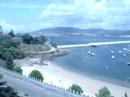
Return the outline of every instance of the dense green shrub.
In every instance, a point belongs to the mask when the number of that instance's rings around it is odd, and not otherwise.
[[[33,70],[29,75],[29,77],[35,78],[39,80],[43,81],[44,79],[41,73],[37,70]]]
[[[14,37],[15,37],[14,30],[13,32],[12,28],[8,34],[9,36]]]
[[[23,72],[21,68],[22,67],[14,67],[13,70],[14,71],[22,75],[22,71]]]
[[[44,44],[47,40],[45,36],[40,36],[34,37],[27,33],[23,35],[22,36],[23,43],[28,44],[43,44],[44,46]]]
[[[104,87],[101,89],[99,89],[98,94],[97,92],[96,97],[113,97],[110,92],[108,88]]]
[[[32,40],[33,42],[33,37],[29,34],[27,33],[22,36],[23,43],[27,44],[31,44]]]
[[[75,84],[74,84],[68,89],[72,92],[74,92],[79,94],[83,94],[83,90],[79,85]]]
[[[3,54],[3,58],[5,61],[7,65],[7,69],[8,69],[12,70],[14,66],[13,63],[13,57],[10,52],[4,52]]]

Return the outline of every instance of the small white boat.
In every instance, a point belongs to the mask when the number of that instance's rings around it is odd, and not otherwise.
[[[113,59],[115,59],[115,56],[113,55],[110,57]]]
[[[122,53],[122,51],[120,50],[117,52]]]
[[[113,52],[115,51],[111,50],[111,54],[115,53]]]
[[[95,53],[91,53],[91,56],[95,56]]]
[[[91,54],[92,52],[93,51],[88,51],[88,54]]]
[[[110,67],[106,66],[106,70],[107,69]]]
[[[122,49],[126,51],[127,49],[128,48],[124,48]]]
[[[128,52],[130,52],[130,49],[127,49]]]
[[[123,56],[125,57],[126,55],[124,52]]]

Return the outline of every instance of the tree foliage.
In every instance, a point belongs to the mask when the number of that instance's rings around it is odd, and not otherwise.
[[[33,37],[29,34],[27,33],[22,36],[23,43],[27,44],[31,44],[33,40]]]
[[[14,64],[13,63],[13,59],[22,58],[24,57],[24,54],[19,48],[20,43],[15,40],[10,36],[8,35],[3,34],[1,35],[0,36],[0,58],[4,60],[6,62],[7,66],[8,69],[13,70]]]
[[[10,52],[4,52],[3,54],[3,58],[5,61],[7,65],[7,69],[8,69],[12,70],[14,66],[13,63],[13,57]]]
[[[3,34],[3,30],[1,25],[0,28],[0,34]]]
[[[0,74],[0,80],[4,77],[2,76],[4,75]]]
[[[34,37],[27,33],[23,35],[22,36],[23,43],[28,44],[43,44],[44,46],[44,44],[47,40],[45,36],[41,35],[43,36],[40,36]]]
[[[13,70],[14,71],[22,75],[22,71],[23,72],[21,68],[22,67],[14,67]]]
[[[57,48],[57,44],[53,42],[51,42],[51,46],[55,48]]]
[[[127,93],[125,93],[124,97],[128,97]]]
[[[79,94],[83,94],[83,90],[79,85],[75,84],[74,84],[68,89],[72,92],[74,92]]]
[[[13,32],[12,28],[8,34],[9,36],[14,37],[15,37],[14,30]]]
[[[35,78],[39,80],[43,81],[44,79],[41,73],[37,70],[33,70],[29,75],[29,77]]]
[[[47,40],[48,39],[44,36],[42,35],[35,38],[39,39],[38,40],[39,44],[43,44],[44,45]]]
[[[96,95],[96,97],[113,97],[110,92],[108,88],[104,87],[101,89],[100,89]]]

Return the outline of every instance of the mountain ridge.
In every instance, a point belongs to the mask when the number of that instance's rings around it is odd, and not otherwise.
[[[53,33],[58,34],[72,34],[76,33],[83,34],[87,33],[92,34],[118,34],[125,35],[123,34],[130,35],[130,30],[119,30],[113,29],[115,30],[111,29],[106,29],[98,28],[88,29],[84,29],[72,27],[49,27],[51,28],[47,28],[38,30],[36,30],[28,33],[35,34],[45,34],[50,33],[48,32],[55,34]]]

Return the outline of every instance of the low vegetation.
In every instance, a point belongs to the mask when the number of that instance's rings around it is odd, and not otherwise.
[[[39,44],[35,45],[36,44],[28,44],[30,45],[26,44],[22,44],[20,49],[26,53],[27,52],[38,52],[47,51],[51,49],[47,47]]]
[[[96,97],[115,97],[113,96],[112,96],[108,88],[104,87],[101,89],[99,89],[98,94],[97,92]]]
[[[128,95],[129,94],[125,93],[124,97],[128,97]]]
[[[17,66],[16,65],[13,69],[13,71],[14,71],[22,75],[22,71],[23,72],[21,68]]]
[[[79,85],[75,84],[73,84],[70,88],[69,86],[69,90],[72,92],[74,92],[80,94],[80,95],[83,94],[83,90]]]
[[[33,70],[29,75],[29,77],[38,79],[39,80],[43,81],[44,79],[44,78],[41,73],[37,70]]]

